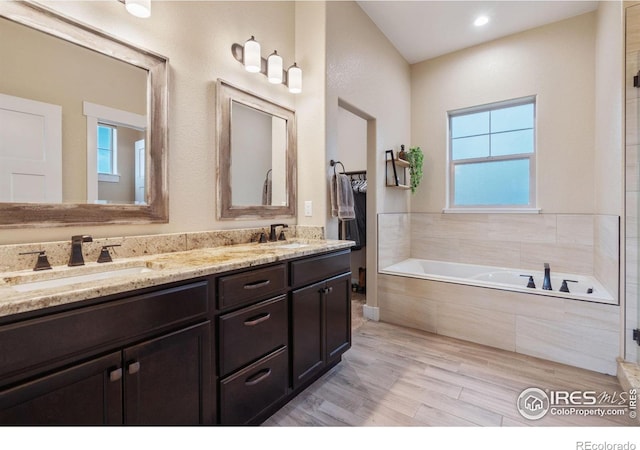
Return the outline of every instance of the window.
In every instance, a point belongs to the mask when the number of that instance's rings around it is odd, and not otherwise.
[[[103,174],[117,174],[117,131],[115,127],[104,124],[98,124],[97,129],[97,150],[98,156],[97,160],[98,164],[98,173]]]
[[[535,97],[528,97],[514,100],[449,112],[449,205],[453,208],[531,208],[535,206]]]

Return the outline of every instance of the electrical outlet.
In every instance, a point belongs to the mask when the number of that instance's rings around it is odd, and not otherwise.
[[[312,201],[305,201],[304,204],[304,208],[305,216],[307,217],[311,217],[312,215]]]

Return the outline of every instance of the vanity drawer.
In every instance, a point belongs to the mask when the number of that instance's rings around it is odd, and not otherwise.
[[[290,264],[291,276],[291,283],[292,287],[298,287],[335,276],[343,273],[350,272],[350,250],[322,255],[291,262]]]
[[[224,309],[233,306],[238,306],[251,301],[256,301],[268,298],[283,293],[287,286],[286,279],[286,268],[284,264],[277,265],[264,268],[251,270],[232,275],[222,277],[218,279],[218,309]]]
[[[221,316],[219,320],[219,337],[220,375],[224,376],[245,365],[271,352],[279,347],[286,346],[288,338],[288,319],[287,296],[282,296],[253,305],[232,313]]]
[[[201,281],[93,306],[89,306],[11,324],[0,326],[0,385],[14,381],[18,377],[22,377],[46,368],[59,366],[96,352],[108,350],[138,337],[206,316],[208,309],[208,282]]]
[[[220,419],[222,425],[243,425],[249,423],[263,411],[286,395],[288,391],[288,348],[285,347],[269,355],[234,375],[227,378],[220,383]]]

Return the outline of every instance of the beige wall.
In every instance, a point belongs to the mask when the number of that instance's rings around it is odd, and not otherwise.
[[[5,19],[0,19],[0,59],[3,63],[0,81],[0,92],[10,95],[62,106],[63,202],[86,202],[87,135],[86,118],[83,113],[83,101],[89,102],[141,115],[146,115],[147,72],[138,68]]]
[[[595,201],[595,213],[623,215],[624,180],[623,173],[624,168],[623,157],[624,76],[620,70],[612,70],[613,67],[624,67],[624,12],[621,2],[613,1],[600,2],[597,13],[595,58],[595,123],[594,181]]]
[[[327,1],[327,34],[326,153],[323,162],[323,185],[327,187],[329,177],[333,172],[328,160],[338,158],[338,137],[339,105],[353,113],[367,120],[367,240],[370,244],[367,248],[367,306],[377,306],[376,279],[377,254],[376,246],[371,244],[377,241],[376,212],[402,212],[408,210],[409,196],[408,192],[385,188],[382,180],[384,176],[384,150],[389,149],[399,150],[401,144],[409,145],[410,133],[410,101],[411,93],[409,65],[355,2]],[[337,236],[337,219],[327,218],[327,236]]]
[[[220,78],[295,110],[297,97],[281,85],[270,85],[264,76],[249,73],[232,57],[231,48],[232,43],[243,43],[253,34],[262,45],[264,58],[275,49],[283,56],[285,68],[293,64],[295,55],[304,72],[304,90],[313,86],[309,81],[315,77],[324,78],[324,65],[314,63],[323,61],[323,53],[306,52],[296,55],[295,2],[272,1],[221,2],[217,1],[166,1],[152,2],[152,16],[147,19],[136,18],[127,13],[122,4],[116,1],[100,2],[53,1],[44,3],[50,7],[119,38],[168,57],[170,66],[169,107],[169,179],[170,223],[142,226],[90,226],[9,230],[0,230],[0,244],[64,240],[73,234],[84,233],[99,237],[148,234],[264,226],[271,221],[216,221],[216,185],[215,82]],[[299,153],[313,152],[314,148],[300,145]],[[299,132],[305,125],[305,120],[299,117]],[[313,24],[316,20],[324,27],[322,18],[315,17]]]
[[[324,226],[326,221],[326,213],[328,206],[324,173],[321,169],[325,165],[326,155],[325,138],[326,52],[326,6],[324,1],[296,2],[295,13],[296,58],[303,71],[303,90],[296,100],[297,128],[298,137],[297,198],[298,223],[302,225]],[[311,201],[313,213],[311,217],[304,216],[304,201]]]
[[[424,180],[412,200],[411,209],[417,212],[439,212],[445,207],[446,193],[447,111],[530,95],[537,95],[537,204],[544,212],[563,213],[592,213],[594,209],[594,122],[595,118],[594,81],[596,13],[589,13],[575,18],[538,28],[420,63],[412,65],[412,102],[411,117],[413,145],[420,145],[425,153]]]

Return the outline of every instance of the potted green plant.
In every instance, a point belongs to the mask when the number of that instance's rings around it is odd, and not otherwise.
[[[420,147],[409,148],[409,150],[407,153],[407,161],[409,162],[410,184],[411,190],[414,194],[416,190],[422,179],[423,175],[423,166],[424,156],[422,151]]]

